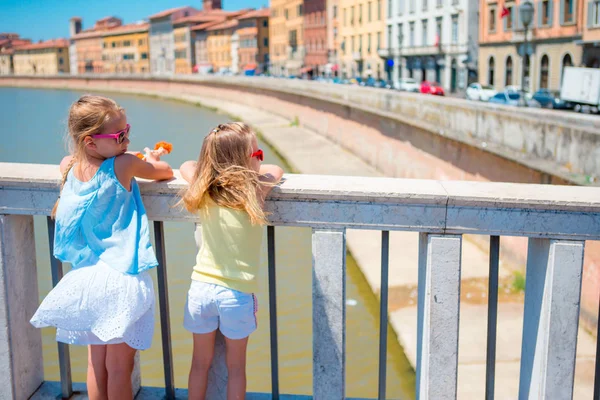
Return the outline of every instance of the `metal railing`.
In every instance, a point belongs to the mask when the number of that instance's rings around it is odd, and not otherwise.
[[[456,398],[457,388],[461,255],[462,233],[490,235],[489,288],[486,377],[486,399],[494,399],[495,359],[497,331],[499,250],[501,235],[529,237],[519,398],[547,398],[570,399],[573,393],[583,255],[585,240],[598,240],[600,236],[600,188],[546,186],[471,182],[445,182],[396,179],[287,175],[284,183],[274,190],[267,203],[271,225],[267,227],[272,399],[280,399],[278,355],[275,238],[274,226],[312,227],[313,282],[313,397],[319,399],[345,399],[345,331],[346,229],[381,230],[381,276],[378,399],[386,399],[386,359],[390,230],[420,231],[419,256],[417,362],[417,396],[423,399]],[[33,215],[48,215],[57,194],[57,166],[0,164],[0,246],[15,232],[11,225],[24,223]],[[170,206],[184,183],[178,180],[168,183],[140,183],[149,219],[154,220],[155,248],[159,262],[158,279],[166,399],[175,398],[169,319],[167,276],[163,221],[195,221],[195,217]],[[62,397],[69,397],[72,392],[68,346],[59,344]],[[13,270],[24,267],[10,247],[0,248],[5,275],[0,274],[0,283]],[[52,259],[53,284],[62,276],[62,263]],[[15,332],[28,331],[33,327],[11,321],[9,312],[8,326]],[[599,361],[597,356],[595,394],[599,391]],[[33,345],[31,351],[18,357],[40,357]],[[49,242],[53,242],[53,221],[48,219]],[[16,303],[10,297],[1,298],[11,309]],[[0,355],[0,367],[15,370],[14,364],[1,365],[4,361]]]

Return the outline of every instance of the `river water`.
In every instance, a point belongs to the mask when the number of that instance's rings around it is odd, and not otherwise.
[[[307,228],[278,228],[276,232],[276,243],[280,389],[281,393],[312,394],[312,376],[311,231]],[[66,152],[64,141],[68,108],[83,92],[63,90],[46,90],[11,88],[0,88],[0,162],[13,162],[58,164]],[[185,160],[197,158],[203,138],[216,125],[230,120],[228,116],[180,102],[160,100],[141,96],[106,93],[125,108],[132,129],[130,150],[140,150],[160,140],[167,140],[173,144],[173,153],[164,158],[176,169]],[[348,397],[373,398],[377,396],[379,315],[378,302],[352,258],[348,256],[346,358],[347,362],[346,391]],[[177,387],[186,387],[192,348],[191,335],[182,328],[182,313],[196,251],[192,224],[178,223],[165,223],[166,246],[174,370]],[[259,329],[251,336],[248,353],[248,390],[254,392],[270,392],[270,360],[268,294],[266,260],[266,243],[262,243],[264,266],[261,271],[259,294]],[[415,375],[390,328],[388,332],[387,377],[387,398],[413,399]],[[147,386],[164,386],[158,307],[152,348],[141,353],[142,385]],[[40,301],[47,294],[51,286],[46,217],[35,217],[35,231]],[[42,329],[45,380],[59,380],[58,361],[53,328]],[[71,358],[74,381],[85,381],[86,348],[71,345]],[[265,143],[258,142],[265,152],[265,163],[285,164]],[[156,283],[156,270],[151,273]]]

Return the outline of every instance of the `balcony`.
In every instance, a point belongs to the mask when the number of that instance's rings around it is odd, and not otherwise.
[[[503,333],[496,330],[500,235],[529,237],[519,398],[535,398],[551,393],[560,399],[572,397],[582,271],[585,240],[598,240],[600,236],[600,187],[562,187],[538,185],[295,175],[286,175],[286,181],[274,190],[267,203],[271,226],[267,227],[271,348],[271,394],[249,394],[248,399],[279,397],[275,242],[275,226],[312,227],[313,277],[313,399],[345,398],[346,229],[381,230],[381,275],[380,313],[382,321],[378,348],[368,350],[379,353],[379,378],[380,398],[385,398],[388,293],[389,231],[420,231],[417,339],[417,395],[423,399],[456,398],[457,375],[462,234],[490,235],[489,289],[486,384],[493,388],[497,337]],[[33,215],[48,215],[58,195],[58,166],[0,163],[0,302],[7,313],[0,316],[0,322],[8,328],[0,332],[0,367],[7,378],[8,398],[45,398],[68,397],[83,386],[71,382],[68,347],[58,344],[61,382],[43,382],[40,332],[27,322],[38,305],[36,273]],[[138,398],[175,397],[170,336],[166,256],[164,250],[163,221],[196,222],[196,218],[178,208],[171,207],[184,184],[180,178],[168,183],[140,182],[148,215],[154,224],[158,269],[159,302],[165,381],[165,388],[142,388]],[[210,383],[209,398],[221,398],[225,390],[219,371],[225,371],[222,346],[213,365],[217,377]],[[52,277],[55,285],[62,276],[62,264],[52,258]],[[53,221],[48,219],[49,243],[52,244]],[[140,388],[139,368],[134,380]]]

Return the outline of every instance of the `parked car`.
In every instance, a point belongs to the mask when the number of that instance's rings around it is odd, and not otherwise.
[[[420,92],[426,94],[431,94],[435,95],[444,96],[445,94],[444,90],[439,83],[435,82],[423,81],[421,84],[420,88]]]
[[[545,108],[554,109],[571,109],[575,106],[571,102],[562,100],[558,91],[551,91],[547,89],[539,89],[532,97],[533,99],[540,103],[541,107]]]
[[[472,100],[484,101],[488,101],[498,93],[492,86],[488,85],[483,85],[479,83],[473,83],[466,89],[466,95],[467,99]]]
[[[420,92],[420,86],[416,80],[411,78],[402,78],[404,79],[399,79],[399,81],[393,87],[397,90],[404,91],[413,92],[417,93]]]
[[[490,103],[507,105],[512,106],[519,106],[521,98],[521,93],[512,91],[504,91],[498,93],[492,97],[489,101]],[[525,98],[525,102],[527,107],[541,108],[541,106],[539,102],[533,99],[529,99],[526,95]]]

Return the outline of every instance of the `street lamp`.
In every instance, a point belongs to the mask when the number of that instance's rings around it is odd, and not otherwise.
[[[534,9],[534,5],[528,0],[526,0],[520,5],[519,10],[519,16],[522,23],[524,27],[524,44],[522,54],[522,65],[521,100],[521,104],[525,106],[525,80],[526,58],[528,55],[528,44],[527,40],[528,28],[531,23],[533,19]]]

